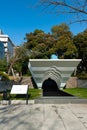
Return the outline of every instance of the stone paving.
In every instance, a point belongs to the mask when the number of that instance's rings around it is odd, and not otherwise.
[[[18,101],[19,102],[12,101],[12,104],[10,105],[6,105],[6,103],[1,103],[0,106],[0,130],[87,130],[87,104],[35,104],[34,101],[30,101],[28,105],[27,106],[25,102],[22,103]]]

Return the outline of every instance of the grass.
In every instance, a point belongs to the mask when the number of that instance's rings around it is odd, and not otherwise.
[[[77,97],[83,98],[87,98],[87,88],[67,88],[63,90],[63,91],[73,95]]]
[[[29,101],[30,100],[32,100],[40,97],[42,93],[42,90],[40,89],[36,89],[30,88],[28,92]],[[26,95],[22,94],[17,95],[15,94],[13,95],[9,95],[11,96],[10,99],[13,100],[25,100],[26,99]],[[2,94],[0,94],[0,99],[2,99]]]
[[[67,88],[63,90],[63,91],[73,95],[77,97],[83,98],[87,98],[87,88]],[[31,100],[41,97],[42,94],[42,90],[40,89],[36,89],[30,88],[28,92],[29,98],[29,100]],[[11,95],[11,100],[25,100],[26,99],[26,95]],[[0,94],[0,99],[2,99],[2,94]]]
[[[42,93],[42,90],[40,89],[29,89],[29,92],[28,92],[30,96],[29,99],[33,99],[41,97]]]

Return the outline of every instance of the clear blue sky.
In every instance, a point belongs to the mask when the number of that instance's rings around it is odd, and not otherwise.
[[[9,36],[15,45],[19,45],[23,43],[24,41],[25,34],[28,33],[32,32],[36,29],[40,29],[47,33],[48,31],[49,33],[52,27],[52,26],[60,24],[64,22],[66,22],[67,24],[68,18],[67,16],[58,16],[54,14],[50,14],[49,12],[46,12],[47,10],[42,11],[42,7],[31,7],[36,4],[39,0],[1,0],[0,3],[0,28],[4,33],[5,34],[9,35]],[[81,24],[74,24],[70,26],[70,30],[74,33],[72,34],[76,34],[83,31],[85,28],[86,30],[86,26]]]

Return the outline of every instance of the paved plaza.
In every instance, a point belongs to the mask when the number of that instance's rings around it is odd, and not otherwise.
[[[87,130],[87,104],[35,104],[34,101],[30,101],[28,105],[27,106],[25,102],[18,102],[12,101],[12,103],[13,104],[9,105],[5,103],[1,103],[0,106],[0,130]]]

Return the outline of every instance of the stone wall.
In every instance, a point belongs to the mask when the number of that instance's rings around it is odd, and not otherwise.
[[[34,88],[34,84],[32,79],[29,75],[28,77],[22,77],[21,83],[19,84],[26,85],[26,84],[29,85],[29,88]]]
[[[87,80],[81,80],[76,77],[70,77],[66,84],[66,88],[78,88],[76,87],[81,88],[87,88]]]
[[[66,84],[66,88],[78,88],[76,87],[81,88],[87,88],[87,80],[80,80],[76,77],[70,77],[67,82]],[[21,80],[21,84],[28,84],[30,88],[34,88],[34,84],[32,78],[28,76],[29,77],[23,77],[22,82]]]
[[[78,80],[78,87],[81,88],[87,88],[87,80]]]
[[[77,77],[70,77],[66,83],[66,88],[76,88],[78,85],[78,81]]]
[[[78,88],[76,87],[81,88],[87,88],[87,80],[80,80],[76,77],[70,77],[66,84],[66,88]],[[21,84],[28,84],[30,88],[34,88],[34,84],[31,78],[32,77],[23,77],[23,80],[22,78]],[[5,83],[7,82],[0,82],[0,88],[6,87],[5,86],[9,88],[10,87],[12,86],[11,82]],[[12,83],[15,84],[17,83]],[[18,82],[17,84],[19,84]]]

